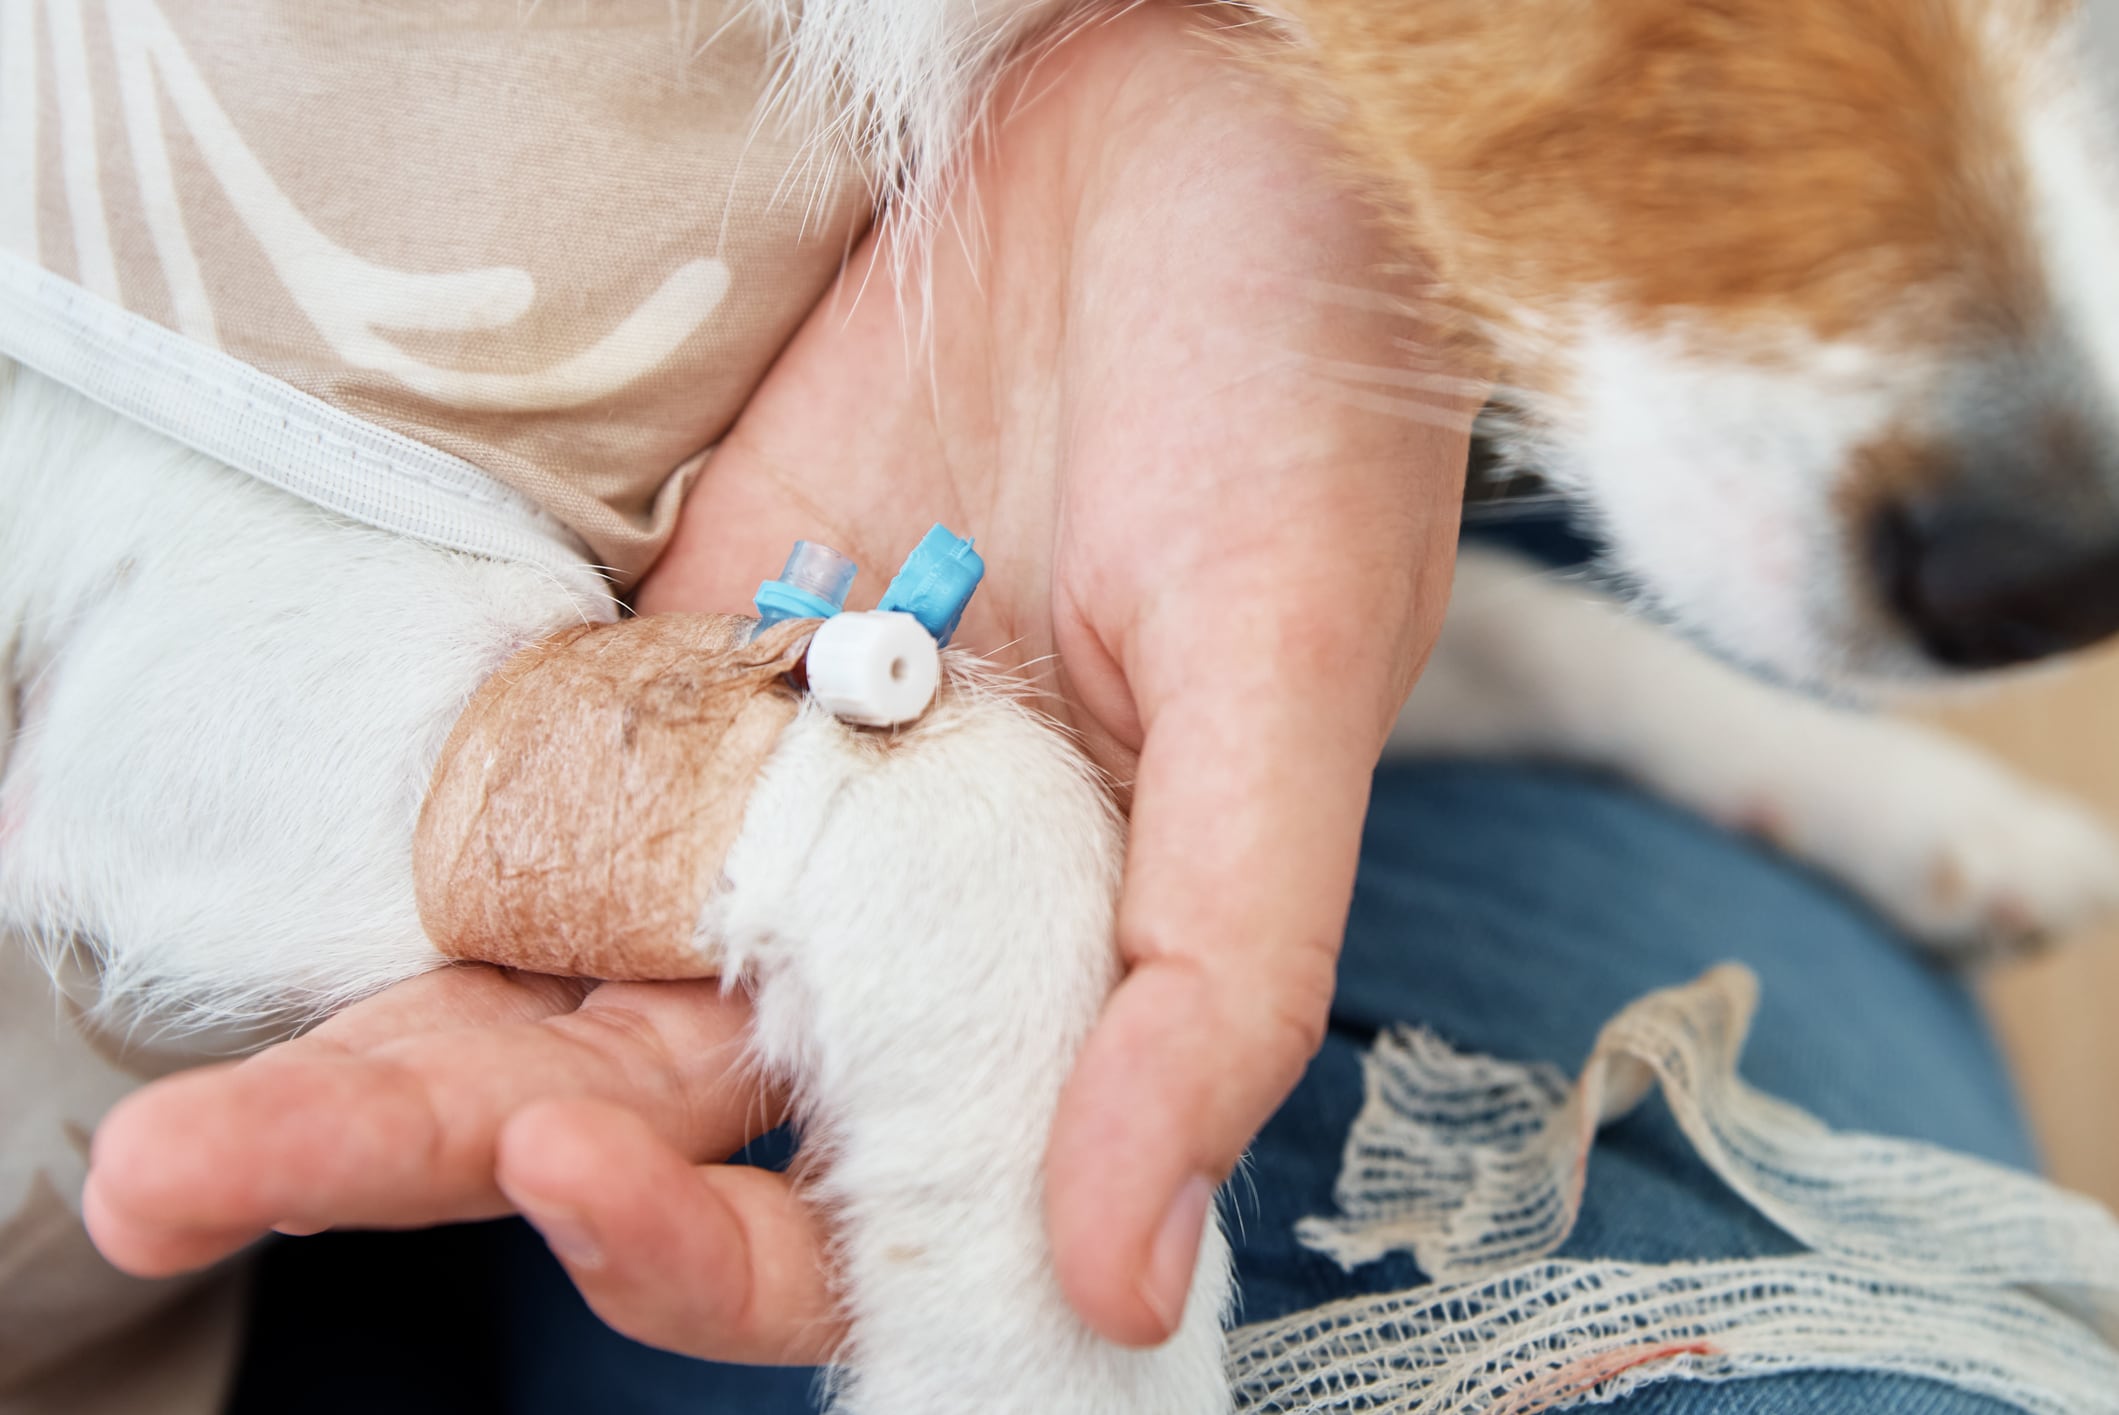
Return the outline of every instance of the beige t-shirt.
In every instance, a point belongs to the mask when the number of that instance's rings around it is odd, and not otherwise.
[[[868,223],[871,207],[856,171],[833,150],[760,120],[769,39],[729,0],[0,0],[0,352],[236,467],[347,516],[456,549],[548,565],[592,591],[629,587],[666,543],[685,486]],[[0,1415],[205,1414],[221,1404],[237,1323],[226,1286],[142,1326],[181,1286],[124,1279],[95,1256],[77,1218],[88,1136],[106,1108],[156,1065],[115,1047],[49,985],[19,939],[0,937]]]
[[[764,119],[770,37],[732,0],[7,0],[0,20],[0,350],[240,467],[355,517],[460,548],[508,555],[501,522],[570,534],[624,589],[665,544],[690,470],[728,427],[782,344],[828,284],[871,214],[862,180],[834,148]]]

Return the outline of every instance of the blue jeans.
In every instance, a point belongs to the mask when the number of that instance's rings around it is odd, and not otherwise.
[[[1914,1137],[2025,1168],[2034,1161],[2000,1060],[1964,988],[1921,963],[1861,906],[1780,858],[1622,788],[1568,773],[1518,767],[1437,764],[1388,769],[1378,776],[1329,1037],[1290,1101],[1260,1135],[1234,1225],[1245,1322],[1275,1317],[1358,1292],[1403,1290],[1424,1280],[1408,1258],[1396,1255],[1348,1273],[1294,1241],[1296,1219],[1330,1211],[1341,1150],[1362,1098],[1361,1058],[1382,1026],[1420,1021],[1463,1049],[1578,1068],[1602,1022],[1645,991],[1689,980],[1716,962],[1739,959],[1759,974],[1763,995],[1742,1069],[1749,1080],[1839,1126]],[[330,1393],[284,1390],[254,1361],[233,1412],[427,1410],[406,1392],[444,1380],[471,1394],[431,1407],[455,1415],[800,1415],[814,1408],[809,1372],[720,1367],[650,1350],[616,1336],[590,1315],[529,1229],[503,1223],[439,1236],[348,1237],[287,1243],[272,1258],[286,1275],[307,1244],[394,1244],[402,1255],[381,1274],[400,1305],[422,1244],[454,1243],[445,1264],[456,1280],[477,1280],[490,1315],[480,1340],[464,1340],[464,1307],[456,1306],[448,1373],[425,1373],[341,1407]],[[1562,1254],[1647,1261],[1756,1256],[1792,1251],[1792,1242],[1732,1194],[1696,1159],[1657,1100],[1604,1133],[1593,1155],[1580,1221]],[[1785,1415],[1816,1410],[1884,1415],[1997,1415],[2010,1407],[1906,1377],[1824,1374],[1781,1376],[1718,1386],[1673,1383],[1646,1388],[1610,1407],[1634,1415]],[[350,1350],[386,1381],[389,1339],[357,1335],[324,1364],[324,1382],[344,1394]],[[264,1332],[254,1351],[269,1366],[300,1366],[299,1337]],[[261,1311],[287,1312],[276,1293],[301,1293],[303,1280],[266,1270]]]

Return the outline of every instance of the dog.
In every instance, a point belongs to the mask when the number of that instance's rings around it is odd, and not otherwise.
[[[1435,305],[1498,390],[1489,423],[1504,460],[1544,476],[1592,517],[1633,600],[1719,655],[1800,686],[1859,696],[1943,683],[2081,649],[2119,629],[2119,510],[2111,488],[2119,388],[2119,206],[2066,6],[2053,0],[1523,0],[1292,0],[1244,13],[1278,32],[1253,51],[1337,137],[1349,176],[1436,276]],[[618,607],[499,484],[437,489],[415,528],[361,503],[358,483],[266,479],[253,419],[202,452],[156,423],[168,408],[55,343],[15,336],[0,390],[0,926],[48,955],[91,958],[105,1009],[233,1026],[328,1011],[442,961],[420,925],[410,838],[432,767],[465,701],[524,645]],[[850,1333],[841,1408],[866,1412],[1227,1410],[1219,1343],[1229,1284],[1226,1243],[1209,1234],[1182,1330],[1154,1352],[1119,1352],[1085,1330],[1057,1293],[1038,1215],[1042,1146],[1061,1078],[1117,971],[1108,936],[1121,827],[1069,746],[1006,694],[967,692],[880,756],[822,713],[805,711],[777,748],[699,928],[758,992],[760,1059],[793,1078],[829,1162],[817,1184],[839,1234]],[[1938,738],[1769,688],[1582,595],[1476,554],[1459,571],[1462,606],[1397,736],[1401,748],[1547,755],[1621,770],[1728,823],[1763,829],[1945,950],[2072,927],[2119,896],[2114,847],[2094,820]],[[1047,0],[816,0],[752,16],[781,56],[780,108],[839,138],[913,223],[938,203],[1002,68],[1093,8]],[[291,283],[337,269],[415,330],[430,300],[503,327],[519,304],[505,279],[378,275],[273,210]],[[112,6],[204,151],[228,153],[177,32],[150,0]],[[584,372],[506,383],[459,378],[349,322],[343,336],[399,381],[488,414]],[[172,311],[160,332],[102,316],[100,349],[177,359],[161,338],[197,319],[159,197],[144,220],[167,267]],[[944,1024],[922,1058],[886,1043],[926,1019],[992,1016],[1036,996],[1038,1021],[1017,1048]],[[70,281],[13,270],[14,311],[70,309],[114,264],[82,256]],[[33,4],[0,8],[0,114],[24,91]],[[963,1137],[917,1176],[889,1162],[904,1125]],[[1027,925],[1039,935],[979,990],[963,964]],[[711,296],[713,271],[686,267],[655,293],[674,307]],[[242,386],[284,426],[306,408],[269,380]],[[231,199],[267,201],[250,166],[214,168]],[[992,806],[954,827],[942,803],[976,796]],[[506,513],[447,520],[471,500]]]

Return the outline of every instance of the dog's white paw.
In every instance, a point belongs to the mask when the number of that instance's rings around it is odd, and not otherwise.
[[[1946,736],[1889,720],[1808,723],[1793,751],[1776,758],[1733,823],[1751,828],[1850,886],[1924,946],[1958,960],[2045,946],[2119,909],[2119,836],[2089,811]]]

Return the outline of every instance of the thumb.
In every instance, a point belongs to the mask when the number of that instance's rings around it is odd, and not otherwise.
[[[1345,641],[1360,628],[1318,631],[1318,621],[1283,609],[1274,623],[1231,623],[1220,636],[1191,625],[1168,645],[1182,690],[1145,720],[1118,937],[1130,969],[1087,1043],[1061,1099],[1049,1161],[1048,1218],[1061,1280],[1070,1301],[1097,1330],[1125,1344],[1153,1344],[1173,1332],[1187,1303],[1210,1196],[1288,1093],[1324,1037],[1373,768],[1425,638],[1409,630],[1403,652]],[[1439,620],[1439,598],[1413,620]]]

